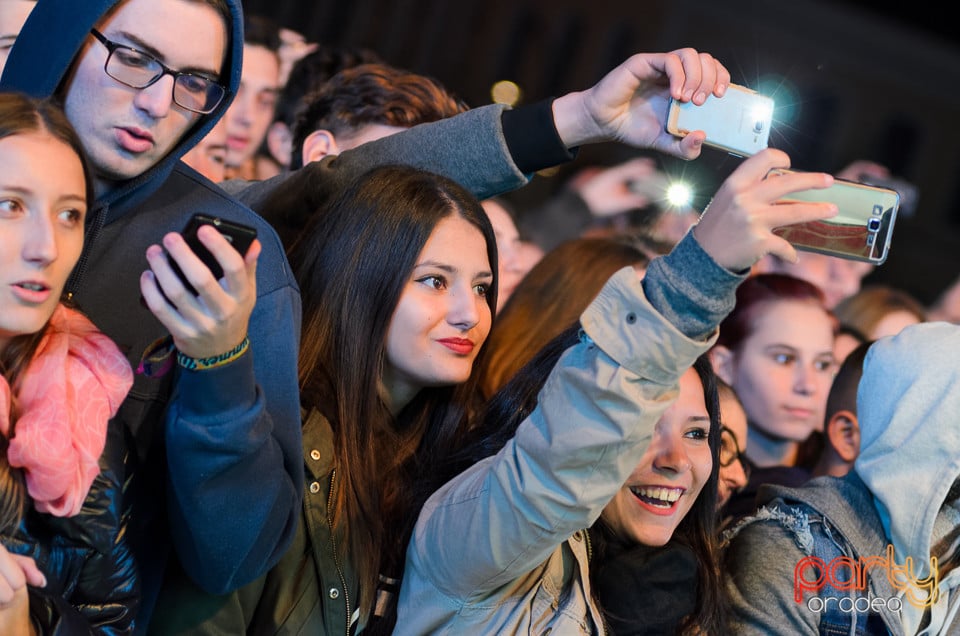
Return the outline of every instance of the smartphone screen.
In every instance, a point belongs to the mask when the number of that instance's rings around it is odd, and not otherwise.
[[[682,137],[694,131],[701,130],[706,133],[705,144],[742,157],[751,156],[768,146],[769,137],[774,107],[773,100],[746,87],[731,84],[722,98],[710,95],[702,105],[698,106],[690,102],[671,101],[668,114],[667,131],[671,134]]]
[[[791,193],[782,200],[789,201],[833,202],[838,206],[839,212],[833,218],[777,228],[774,232],[783,237],[798,249],[826,254],[843,258],[867,262],[878,265],[887,259],[900,200],[899,194],[894,190],[835,178],[833,185],[824,189],[814,189]],[[771,173],[787,173],[787,170],[776,170]]]

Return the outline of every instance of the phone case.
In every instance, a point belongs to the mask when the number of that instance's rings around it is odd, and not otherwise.
[[[257,236],[255,228],[238,223],[202,214],[195,214],[188,222],[181,233],[186,243],[197,256],[211,271],[216,279],[220,279],[224,273],[222,268],[214,256],[199,240],[197,236],[197,231],[201,225],[211,225],[217,228],[221,233],[241,255],[245,255],[250,246]],[[174,260],[170,259],[170,265],[188,290],[195,295],[198,294]]]
[[[833,218],[777,228],[774,232],[783,237],[798,249],[879,265],[885,261],[888,255],[894,226],[900,203],[900,195],[894,190],[836,178],[833,185],[824,189],[813,189],[791,193],[784,201],[834,202],[840,210]],[[787,174],[790,170],[774,170],[771,174]]]
[[[772,99],[744,86],[731,84],[722,98],[710,95],[703,105],[698,106],[690,102],[681,102],[671,99],[666,129],[670,134],[681,137],[699,129],[706,133],[705,144],[742,157],[751,156],[768,146],[774,103]]]

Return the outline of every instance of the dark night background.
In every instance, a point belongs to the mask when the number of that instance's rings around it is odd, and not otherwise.
[[[929,304],[960,272],[960,27],[927,2],[684,0],[633,2],[602,0],[360,0],[345,2],[293,0],[244,0],[245,10],[269,16],[319,42],[372,49],[392,64],[435,77],[473,106],[490,103],[490,85],[501,79],[513,80],[523,89],[523,103],[588,87],[632,52],[666,51],[688,45],[712,53],[728,67],[735,81],[773,96],[777,104],[770,144],[790,153],[795,168],[835,172],[856,158],[884,163],[895,175],[918,185],[920,193],[917,214],[897,220],[889,260],[866,279],[900,286]],[[575,162],[509,196],[522,209],[550,195],[572,172],[592,164],[614,164],[639,153],[611,143],[584,148]],[[707,148],[696,162],[663,159],[664,170],[696,182],[700,209],[716,186],[741,160]]]

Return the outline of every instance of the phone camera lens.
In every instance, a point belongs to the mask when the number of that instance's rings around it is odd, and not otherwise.
[[[880,231],[881,223],[880,219],[875,218],[871,218],[868,222],[868,231],[872,232],[876,232]]]
[[[762,131],[764,127],[764,122],[761,120],[757,120],[754,125],[754,130],[758,133],[762,132]]]

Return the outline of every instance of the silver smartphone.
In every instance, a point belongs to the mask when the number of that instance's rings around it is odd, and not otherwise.
[[[791,193],[782,201],[833,202],[839,207],[838,215],[828,219],[803,223],[777,228],[774,232],[787,240],[798,249],[880,265],[886,260],[890,247],[895,222],[900,203],[900,195],[893,189],[834,178],[834,182],[829,188],[813,189]],[[796,172],[786,169],[774,169],[767,176]]]
[[[667,132],[675,136],[683,137],[694,131],[701,130],[706,133],[705,144],[742,157],[750,156],[767,147],[774,109],[774,100],[744,86],[731,84],[721,99],[711,94],[702,105],[698,106],[690,102],[680,102],[671,98],[666,127]]]

